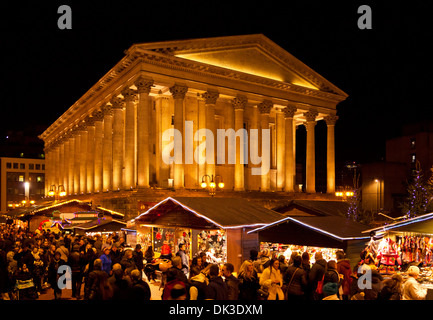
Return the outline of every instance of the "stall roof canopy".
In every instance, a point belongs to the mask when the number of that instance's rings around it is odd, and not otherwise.
[[[325,216],[333,216],[346,217],[348,210],[349,206],[347,202],[343,201],[316,200],[291,200],[281,204],[277,207],[273,208],[273,210],[285,215],[296,216],[304,215]]]
[[[318,232],[336,239],[340,241],[348,240],[370,238],[362,232],[368,227],[366,225],[349,220],[349,219],[337,216],[307,216],[303,217],[286,217],[276,222],[253,230],[247,233],[258,232],[269,229],[285,223],[293,223],[312,231]]]
[[[247,200],[239,198],[227,198],[191,197],[168,197],[134,219],[134,220],[142,223],[157,224],[162,215],[168,215],[169,211],[178,210],[177,212],[185,212],[206,223],[201,225],[209,227],[212,226],[225,229],[229,228],[256,227],[265,225],[279,220],[284,217],[278,213],[255,204]],[[191,219],[192,222],[199,224],[199,221]]]
[[[93,231],[93,232],[102,230],[109,231],[117,231],[126,226],[126,222],[121,221],[117,220],[105,219],[96,219],[89,222],[76,225],[66,226],[65,229],[80,229],[86,231]]]
[[[373,229],[365,230],[364,233],[377,232],[384,232],[388,231],[401,232],[415,233],[428,234],[433,234],[433,213],[429,213],[424,215],[423,215],[409,219],[384,225]]]

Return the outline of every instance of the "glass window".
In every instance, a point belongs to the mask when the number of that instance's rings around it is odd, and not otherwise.
[[[13,169],[18,169],[18,163],[13,163]]]
[[[36,170],[40,170],[41,169],[41,165],[40,164],[36,164]]]
[[[20,165],[20,169],[25,170],[25,163],[20,163],[19,167]]]
[[[19,175],[18,181],[20,182],[24,182],[24,175]]]
[[[416,154],[411,154],[411,163],[415,163],[416,161]]]
[[[35,164],[31,163],[29,165],[29,170],[34,170],[34,165]]]
[[[11,169],[12,168],[12,164],[9,162],[6,163],[6,168]]]

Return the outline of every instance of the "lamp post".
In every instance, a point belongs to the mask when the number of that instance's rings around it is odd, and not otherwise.
[[[224,183],[222,177],[223,176],[217,175],[214,177],[213,175],[209,176],[210,175],[204,175],[202,178],[201,187],[204,189],[208,188],[209,190],[209,194],[213,197],[215,194],[217,188],[219,189],[223,189],[224,187]],[[208,184],[206,181],[206,177],[210,180]],[[220,182],[218,183],[216,183],[218,177],[219,179],[220,177]]]
[[[52,185],[51,184],[50,189],[48,192],[48,196],[50,197],[54,197],[56,202],[61,197],[62,197],[66,196],[66,192],[64,187],[63,185],[59,185],[57,188],[56,185]]]

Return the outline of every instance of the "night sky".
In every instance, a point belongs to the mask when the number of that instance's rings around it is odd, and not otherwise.
[[[117,1],[90,1],[86,3],[51,1],[40,1],[0,4],[1,67],[0,82],[2,90],[0,124],[1,140],[7,131],[41,127],[39,134],[62,114],[124,56],[124,51],[134,43],[220,36],[262,33],[347,93],[350,97],[338,106],[339,121],[336,126],[336,150],[337,162],[354,161],[361,162],[381,160],[385,155],[385,139],[397,135],[404,123],[428,119],[433,115],[431,96],[433,81],[431,76],[432,6],[425,1],[398,2],[384,1],[277,1],[250,2],[194,1]],[[372,8],[373,30],[360,30],[357,25],[359,5],[368,4]],[[58,7],[64,4],[70,5],[72,12],[72,30],[61,30],[57,27]]]

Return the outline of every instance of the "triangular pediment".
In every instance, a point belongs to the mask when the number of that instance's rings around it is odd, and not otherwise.
[[[182,40],[137,44],[134,46],[141,49],[166,54],[180,58],[224,68],[238,72],[242,72],[307,88],[314,89],[346,96],[348,95],[282,48],[265,36],[261,34]]]

